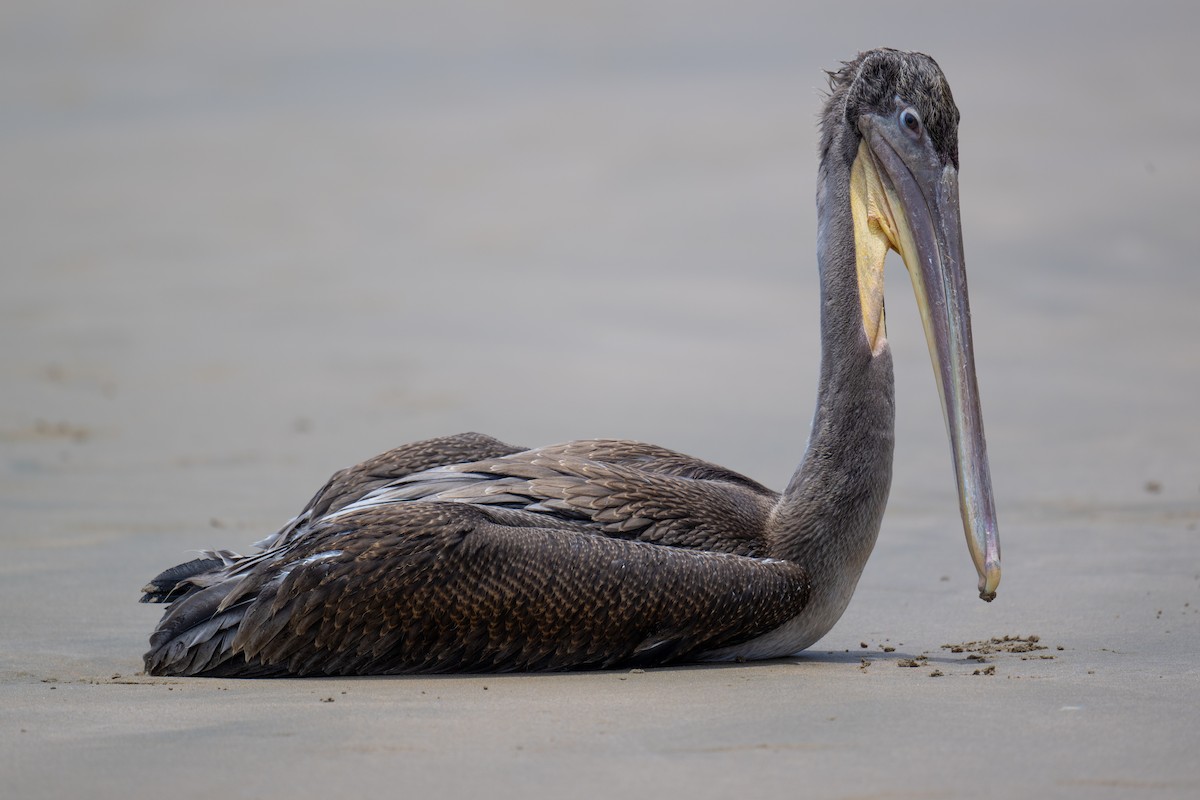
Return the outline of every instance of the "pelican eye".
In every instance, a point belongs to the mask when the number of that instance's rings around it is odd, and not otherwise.
[[[900,115],[900,121],[909,132],[918,137],[921,133],[921,119],[915,110],[910,107],[903,110]]]

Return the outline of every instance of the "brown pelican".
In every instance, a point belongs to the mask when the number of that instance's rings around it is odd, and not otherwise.
[[[880,49],[861,54],[832,74],[822,124],[817,195],[822,354],[817,405],[805,457],[781,495],[727,469],[659,447],[621,440],[578,441],[536,449],[514,447],[480,434],[465,434],[405,445],[335,474],[298,515],[246,557],[219,550],[161,573],[144,590],[143,601],[172,602],[151,638],[144,665],[150,674],[245,676],[564,669],[779,657],[807,648],[832,628],[848,603],[879,531],[890,485],[894,436],[893,367],[884,323],[883,264],[888,249],[899,252],[913,281],[947,422],[965,532],[984,600],[993,599],[1000,577],[1000,553],[975,373],[959,214],[957,127],[959,114],[941,69],[928,55]]]

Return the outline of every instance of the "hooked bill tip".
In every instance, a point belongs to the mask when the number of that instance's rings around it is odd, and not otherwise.
[[[985,573],[981,577],[979,583],[979,593],[980,599],[990,603],[996,597],[998,585],[1000,581],[1000,574],[999,563],[989,565]]]
[[[980,599],[990,603],[996,597],[998,585],[1000,581],[1000,573],[999,564],[990,564],[985,572],[980,576],[980,580],[978,586]]]

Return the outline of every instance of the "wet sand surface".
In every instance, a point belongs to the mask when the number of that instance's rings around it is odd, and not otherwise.
[[[1195,187],[1200,179],[1200,113],[1191,52],[1199,15],[1182,3],[1010,5],[981,12],[950,3],[850,4],[814,12],[794,4],[407,4],[201,4],[9,2],[0,9],[0,275],[0,792],[6,797],[315,797],[354,791],[410,796],[727,796],[775,791],[815,797],[1195,797],[1200,791],[1200,347],[1196,343]],[[1006,562],[998,600],[981,604],[960,528],[944,427],[907,278],[899,261],[889,267],[888,320],[898,383],[896,478],[879,543],[842,622],[808,653],[775,663],[581,674],[255,681],[145,678],[139,660],[161,608],[135,602],[145,580],[200,547],[242,549],[288,519],[333,470],[405,441],[474,428],[528,446],[602,435],[643,439],[705,457],[781,488],[800,458],[813,406],[818,351],[813,190],[822,69],[878,44],[928,51],[943,64],[960,106],[963,216],[979,373]]]

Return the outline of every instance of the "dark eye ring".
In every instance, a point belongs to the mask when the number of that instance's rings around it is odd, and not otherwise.
[[[921,121],[919,115],[911,108],[906,108],[901,112],[900,121],[911,133],[919,135],[921,130]]]

